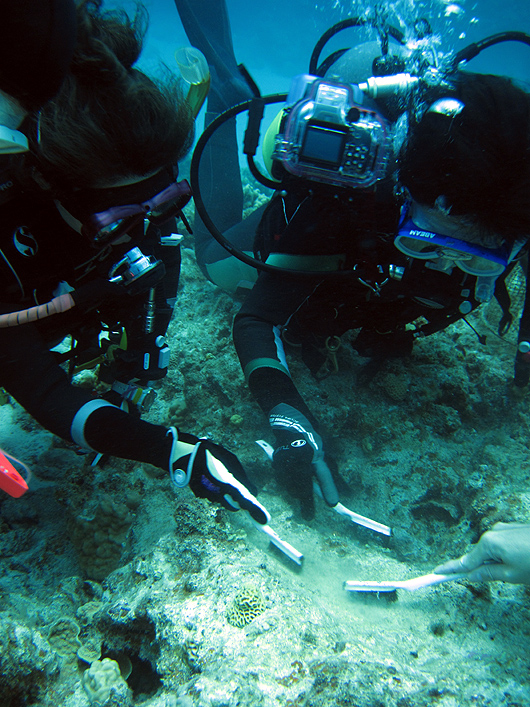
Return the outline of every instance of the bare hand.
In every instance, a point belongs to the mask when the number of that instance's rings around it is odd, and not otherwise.
[[[449,561],[436,567],[434,572],[440,574],[449,574],[459,572],[469,572],[469,579],[473,581],[502,581],[530,585],[530,524],[508,523],[496,523],[492,528],[481,536],[477,544],[466,554],[459,559]]]

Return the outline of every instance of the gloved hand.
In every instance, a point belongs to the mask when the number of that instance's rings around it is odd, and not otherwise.
[[[292,495],[300,499],[302,516],[307,520],[314,517],[313,473],[316,477],[326,502],[333,507],[339,502],[339,496],[329,467],[325,461],[322,440],[305,416],[293,407],[282,402],[270,411],[269,421],[279,444],[273,454],[273,465],[282,475],[282,481]]]
[[[237,457],[222,446],[218,445],[207,439],[200,439],[194,435],[183,433],[171,427],[167,433],[173,435],[173,443],[169,462],[171,479],[176,486],[181,487],[188,485],[195,495],[220,504],[231,511],[246,510],[254,520],[263,525],[271,519],[267,511],[256,499],[254,489]]]
[[[473,581],[492,581],[499,580],[514,583],[520,583],[530,585],[530,524],[506,523],[496,523],[491,529],[482,535],[478,542],[469,553],[456,560],[452,560],[436,567],[434,572],[440,574],[450,574],[464,571],[469,573],[469,579]]]

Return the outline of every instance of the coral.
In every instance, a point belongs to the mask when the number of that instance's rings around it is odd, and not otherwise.
[[[279,684],[288,687],[298,682],[306,676],[307,672],[303,664],[299,661],[294,661],[291,665],[292,669],[290,673],[284,677],[278,680]]]
[[[448,405],[434,405],[431,412],[429,421],[434,430],[436,430],[440,435],[445,436],[451,435],[462,427],[462,422],[458,411]]]
[[[80,563],[85,570],[88,577],[97,580],[102,580],[112,571],[118,567],[125,545],[128,533],[133,521],[133,517],[125,504],[115,502],[108,497],[104,497],[100,502],[93,517],[89,518],[78,516],[75,520],[71,533],[73,542],[78,550]]]
[[[192,574],[200,572],[203,566],[203,551],[200,545],[197,548],[197,542],[193,543],[185,541],[178,546],[178,554],[176,558],[176,563],[182,572]]]
[[[103,606],[103,603],[98,601],[89,601],[79,607],[76,612],[76,617],[80,620],[81,624],[85,626],[91,624],[94,616]]]
[[[248,624],[265,610],[265,602],[260,590],[248,584],[240,590],[236,595],[227,610],[226,616],[229,623],[236,627],[241,628]]]
[[[57,653],[64,657],[71,658],[75,657],[77,651],[81,644],[78,638],[80,628],[77,623],[69,619],[58,619],[50,628],[48,635],[48,642]]]
[[[244,200],[243,209],[243,219],[244,219],[258,208],[263,205],[268,203],[270,196],[266,194],[262,187],[253,180],[248,170],[244,170],[243,175],[243,196]]]
[[[203,666],[203,662],[200,655],[200,644],[194,637],[188,637],[183,644],[183,651],[185,659],[192,672],[197,673],[202,672]]]
[[[117,693],[122,699],[122,704],[129,704],[129,692],[127,684],[121,675],[119,666],[117,662],[106,657],[102,660],[94,661],[88,669],[83,673],[82,680],[82,684],[90,702],[93,705],[104,705],[106,701],[110,698],[112,692]]]
[[[101,639],[91,638],[93,639],[86,639],[80,646],[77,651],[77,657],[83,661],[90,664],[97,660],[101,657]]]
[[[4,707],[15,705],[35,704],[40,694],[49,688],[53,680],[59,676],[59,663],[55,652],[39,632],[13,620],[4,613],[0,617],[0,704]]]
[[[170,404],[168,409],[169,417],[169,422],[174,425],[180,426],[187,420],[188,410],[186,401],[183,397],[179,399],[175,400]]]
[[[379,382],[379,384],[390,398],[395,401],[402,401],[407,397],[409,382],[406,376],[388,372],[384,375]]]

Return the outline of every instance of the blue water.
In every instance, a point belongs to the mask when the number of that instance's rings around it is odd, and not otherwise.
[[[245,64],[264,93],[284,91],[288,88],[291,76],[306,71],[313,46],[323,32],[332,24],[353,14],[361,14],[370,3],[356,3],[349,0],[263,0],[259,3],[246,0],[227,0],[231,21],[237,60]],[[453,2],[438,0],[415,2],[411,0],[397,0],[384,5],[390,9],[392,24],[399,26],[399,20],[406,21],[411,15],[427,17],[434,29],[442,38],[442,50],[460,49],[470,43],[499,32],[509,30],[530,31],[530,5],[527,0],[488,0]],[[176,48],[188,44],[173,0],[151,0],[145,3],[150,13],[151,23],[142,65],[148,70],[161,60],[171,67],[175,66],[173,55]],[[467,65],[470,70],[502,74],[530,83],[530,46],[509,42],[487,50]],[[340,46],[350,46],[362,38],[358,29],[342,34],[337,44],[330,44],[329,49]]]

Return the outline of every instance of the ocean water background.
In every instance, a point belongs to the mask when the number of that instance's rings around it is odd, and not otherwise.
[[[306,71],[313,46],[324,31],[336,22],[356,14],[361,15],[377,4],[334,0],[265,0],[259,3],[251,3],[246,0],[227,0],[237,61],[244,63],[264,93],[287,91],[291,76]],[[470,43],[499,32],[513,30],[530,32],[530,7],[527,0],[488,0],[453,2],[446,0],[397,0],[391,3],[385,3],[391,22],[400,27],[410,18],[426,17],[441,38],[443,51],[458,50]],[[177,47],[188,44],[173,0],[151,0],[145,3],[150,13],[151,22],[142,64],[148,68],[161,61],[174,68],[174,52]],[[519,43],[508,42],[486,50],[468,65],[470,70],[503,74],[530,83],[530,47]],[[353,45],[363,37],[360,30],[352,30],[341,34],[340,38],[328,45],[329,49]]]

